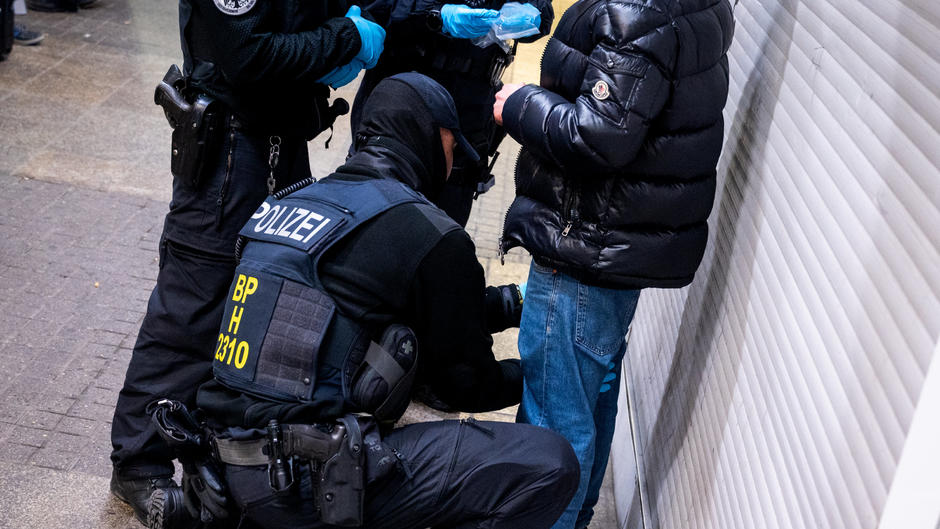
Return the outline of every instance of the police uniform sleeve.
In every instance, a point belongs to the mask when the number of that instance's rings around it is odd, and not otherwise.
[[[518,360],[497,361],[492,350],[493,341],[486,329],[485,286],[484,273],[476,257],[474,246],[467,233],[461,230],[447,234],[424,258],[418,268],[411,292],[417,311],[420,361],[422,365],[422,377],[438,397],[453,408],[467,412],[480,412],[500,409],[519,403],[522,390],[522,378]]]
[[[292,33],[284,33],[272,24],[276,17],[274,2],[258,2],[251,11],[240,15],[228,15],[216,8],[213,0],[198,0],[200,10],[206,18],[205,28],[211,33],[210,40],[214,47],[213,59],[229,82],[236,85],[258,83],[308,82],[312,83],[336,67],[349,63],[358,52],[361,46],[360,36],[352,20],[339,13],[314,29]]]

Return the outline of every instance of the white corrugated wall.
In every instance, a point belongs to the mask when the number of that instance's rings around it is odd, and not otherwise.
[[[742,0],[735,6],[736,34],[730,53],[730,94],[725,114],[726,130],[709,250],[692,286],[678,291],[650,290],[644,292],[630,336],[613,462],[620,527],[729,529],[878,528],[893,487],[940,334],[940,0]],[[940,495],[933,511],[940,517]],[[924,529],[940,528],[936,519]]]

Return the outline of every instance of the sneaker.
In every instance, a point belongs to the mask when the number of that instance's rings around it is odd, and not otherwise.
[[[39,32],[31,30],[21,25],[15,24],[13,30],[14,42],[19,45],[30,46],[39,44],[44,39],[45,35]]]
[[[151,496],[156,489],[179,489],[178,485],[170,477],[126,479],[120,478],[115,470],[111,472],[110,490],[112,495],[131,506],[137,519],[143,524],[147,524],[150,508]]]

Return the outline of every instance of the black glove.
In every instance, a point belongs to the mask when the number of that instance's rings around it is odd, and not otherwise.
[[[523,296],[518,284],[509,284],[496,287],[491,286],[486,289],[485,296],[487,332],[492,333],[500,332],[512,327],[518,327],[520,323],[523,303]]]
[[[192,517],[206,524],[210,524],[228,517],[227,495],[221,474],[212,461],[205,460],[194,464],[188,465],[184,469],[182,484],[184,499],[184,505]]]
[[[412,395],[413,399],[417,400],[433,409],[447,413],[455,413],[458,411],[440,399],[427,384],[415,384]]]
[[[512,384],[516,385],[521,389],[523,374],[521,364],[521,360],[517,358],[512,358],[499,361],[503,376],[507,384]]]

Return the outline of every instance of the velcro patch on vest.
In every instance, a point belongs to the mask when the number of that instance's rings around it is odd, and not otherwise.
[[[328,235],[345,223],[348,213],[337,206],[306,200],[276,199],[269,197],[261,205],[242,229],[240,235],[252,239],[288,245],[306,252],[313,252],[319,245],[328,240]]]
[[[299,400],[307,400],[311,397],[314,386],[320,349],[335,311],[335,303],[327,294],[319,290],[289,280],[285,280],[274,310],[261,351],[255,381],[256,385],[281,395],[288,395]]]
[[[213,366],[214,375],[227,386],[259,396],[292,401],[309,399],[314,388],[319,351],[335,310],[335,303],[327,294],[319,290],[293,281],[255,270],[239,268],[228,298],[219,335]]]
[[[253,380],[259,356],[266,332],[283,284],[285,280],[268,274],[247,270],[239,269],[231,286],[224,311],[213,362],[213,372],[224,379]]]

